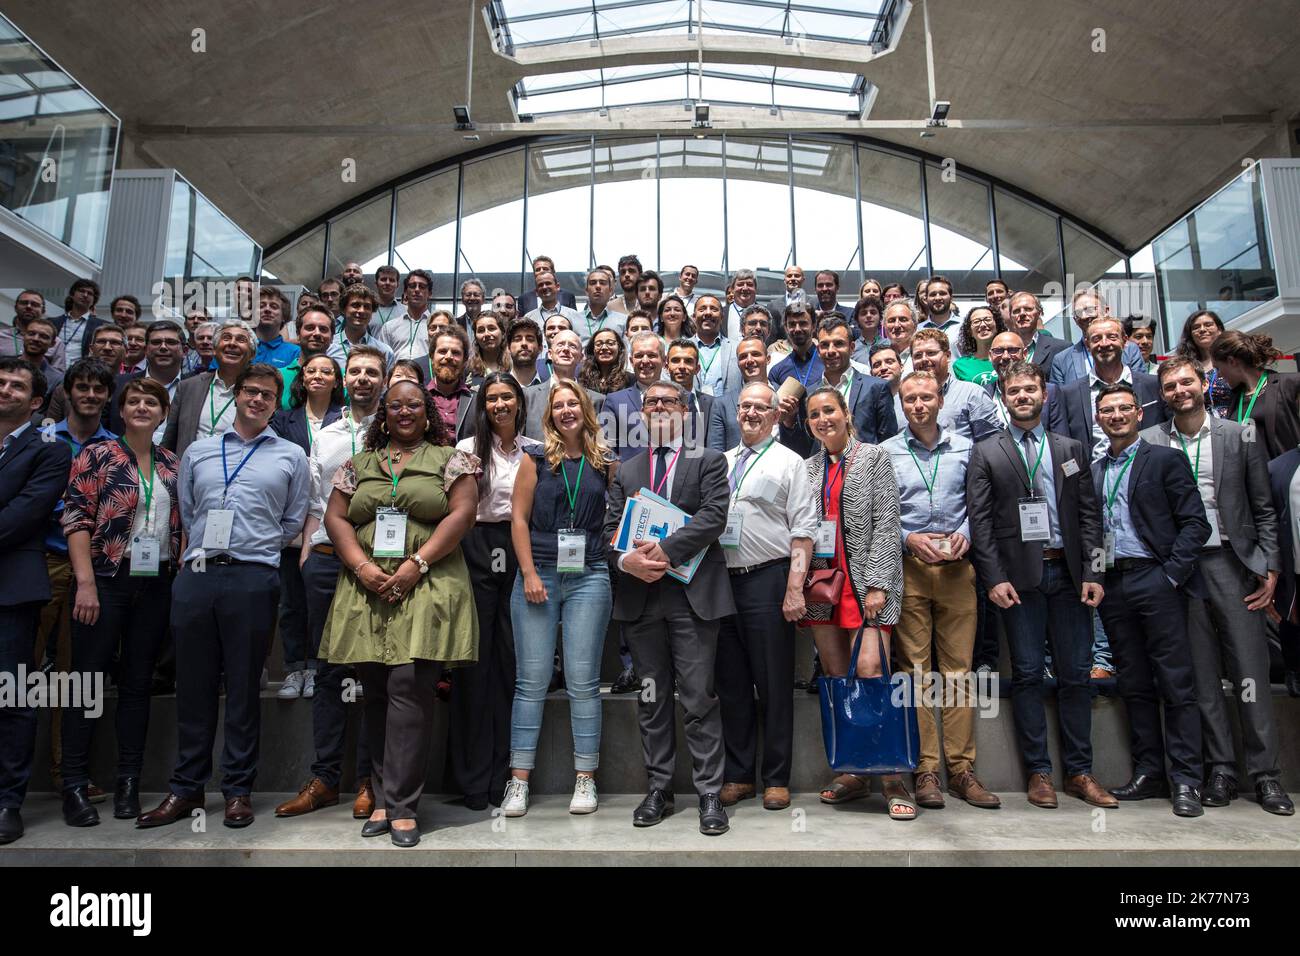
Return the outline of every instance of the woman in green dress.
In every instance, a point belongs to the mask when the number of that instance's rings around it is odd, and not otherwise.
[[[343,566],[318,655],[334,664],[353,664],[365,689],[365,707],[373,767],[375,810],[362,829],[363,837],[389,833],[395,846],[414,846],[420,841],[416,816],[432,739],[434,687],[440,668],[477,660],[478,628],[472,589],[460,542],[475,521],[479,464],[475,456],[449,447],[447,430],[427,390],[403,379],[389,386],[365,439],[365,447],[337,472],[324,523]]]
[[[974,383],[983,386],[989,382],[996,381],[996,375],[990,357],[991,342],[996,335],[1007,330],[999,313],[988,306],[980,305],[972,308],[966,316],[959,335],[959,347],[962,357],[953,362],[952,373],[957,379]]]

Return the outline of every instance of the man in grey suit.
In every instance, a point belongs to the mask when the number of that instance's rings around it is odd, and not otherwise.
[[[1095,806],[1116,808],[1119,804],[1092,776],[1090,663],[1092,643],[1088,609],[1098,607],[1104,595],[1097,555],[1103,551],[1100,512],[1085,450],[1077,441],[1045,431],[1041,419],[1046,380],[1041,369],[1027,361],[1011,364],[999,378],[1011,425],[974,445],[967,471],[967,509],[970,521],[972,553],[979,580],[987,586],[989,599],[1001,608],[1012,664],[1012,707],[1019,745],[1028,775],[1028,801],[1037,807],[1056,808],[1043,695],[1044,654],[1049,640],[1058,680],[1057,700],[1067,793]]]
[[[544,381],[528,387],[524,390],[526,408],[525,435],[541,442],[544,438],[542,422],[551,390],[557,382],[563,379],[576,380],[576,368],[582,353],[582,344],[578,334],[570,330],[562,330],[555,335],[550,348],[551,376]],[[602,411],[604,396],[589,389],[584,389],[598,417]]]
[[[690,522],[664,539],[642,542],[626,553],[609,552],[618,573],[612,618],[626,624],[626,636],[636,668],[644,683],[638,715],[648,778],[648,794],[634,813],[634,826],[653,826],[674,810],[672,780],[675,764],[675,724],[674,681],[684,712],[685,735],[692,759],[694,784],[700,799],[700,831],[708,836],[726,832],[729,826],[720,798],[724,772],[724,752],[719,702],[714,689],[714,668],[720,620],[736,613],[726,563],[718,540],[727,523],[729,487],[725,455],[683,440],[683,426],[690,395],[674,382],[656,382],[646,389],[642,405],[651,447],[621,465],[611,483],[604,532],[612,540],[620,524],[626,499],[647,487],[691,516]],[[688,561],[703,550],[704,555],[688,585],[666,574],[668,568]]]
[[[1280,565],[1277,522],[1262,443],[1248,440],[1243,425],[1206,415],[1204,376],[1192,362],[1176,357],[1161,364],[1158,375],[1163,397],[1173,415],[1172,422],[1143,429],[1139,436],[1152,444],[1180,449],[1186,454],[1210,523],[1211,536],[1199,559],[1206,596],[1189,600],[1189,632],[1202,728],[1207,777],[1201,799],[1204,806],[1227,806],[1237,795],[1237,768],[1231,728],[1220,673],[1226,669],[1239,714],[1247,772],[1253,780],[1260,805],[1271,814],[1292,815],[1295,807],[1280,784],[1279,739],[1269,686],[1269,662],[1264,615],[1277,584]]]
[[[1088,452],[1096,456],[1096,450],[1108,443],[1095,416],[1095,400],[1102,386],[1120,381],[1130,382],[1136,392],[1141,409],[1140,427],[1144,428],[1159,424],[1168,418],[1155,376],[1133,371],[1123,361],[1124,335],[1122,325],[1117,319],[1097,318],[1088,326],[1087,337],[1091,368],[1084,376],[1058,388],[1058,399],[1068,435],[1083,445]]]
[[[708,447],[724,450],[736,447],[742,438],[737,416],[740,392],[746,385],[756,382],[767,382],[769,355],[764,338],[748,334],[737,344],[736,353],[742,380],[740,388],[715,396],[712,417],[709,426]]]
[[[235,398],[234,383],[243,370],[252,364],[257,344],[250,328],[239,319],[227,320],[219,329],[214,349],[217,366],[215,372],[204,372],[178,383],[168,414],[162,445],[181,457],[195,440],[228,431],[233,425],[235,414]]]

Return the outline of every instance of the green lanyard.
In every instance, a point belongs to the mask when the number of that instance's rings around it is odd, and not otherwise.
[[[1203,437],[1203,433],[1198,433],[1196,441],[1196,456],[1193,468],[1194,476],[1194,481],[1199,481],[1199,468],[1201,457],[1201,449]],[[1186,443],[1181,433],[1175,428],[1175,433],[1178,437],[1183,450],[1188,459],[1189,464],[1193,462]]]
[[[394,312],[397,308],[402,306],[402,303],[396,302],[389,306],[387,315],[382,314],[382,307],[376,309],[375,314],[380,316],[381,326],[387,323],[387,321],[391,320]]]
[[[1106,493],[1106,510],[1108,518],[1112,515],[1116,499],[1125,474],[1137,454],[1133,451],[1127,458],[1117,474],[1115,482]],[[1104,478],[1110,473],[1110,462],[1107,462]]]
[[[305,420],[309,441],[309,447],[308,451],[309,455],[311,450],[314,445],[314,434],[310,417],[305,415]]]
[[[600,331],[608,318],[608,308],[602,313],[602,317],[594,330],[591,327],[592,315],[589,308],[586,308],[585,322],[588,330],[588,334],[587,338],[589,339]]]
[[[731,499],[733,503],[737,500],[742,485],[744,480],[748,475],[757,465],[759,461],[771,447],[775,443],[775,439],[770,439],[767,443],[757,455],[748,465],[735,483],[735,487]],[[736,465],[733,467],[732,476],[734,479],[740,463],[738,459]]]
[[[843,397],[847,400],[849,392],[851,388],[853,377],[853,370],[851,367],[845,371],[840,384],[837,387]]]
[[[1047,436],[1045,432],[1042,440],[1039,444],[1039,451],[1034,465],[1031,469],[1021,446],[1022,441],[1013,441],[1019,455],[1022,459],[1028,474],[1028,478],[1027,487],[1031,494],[1033,493],[1033,483],[1035,475],[1041,464],[1047,443]]]
[[[400,473],[395,472],[390,450],[387,454],[389,469],[389,475],[392,483],[391,494],[391,500],[394,507],[396,503],[396,494],[400,477]]]
[[[564,460],[561,460],[561,472],[564,479],[566,492],[571,515],[571,524],[576,524],[576,503],[582,475],[585,468],[585,455],[581,458],[576,480],[571,488]]]
[[[209,397],[210,429],[211,433],[215,435],[218,422],[234,402],[234,396],[227,400],[225,404],[219,412],[215,409],[214,393],[217,377],[214,375],[209,387]]]
[[[354,457],[356,454],[356,434],[357,434],[355,422],[351,407],[349,406],[347,414],[348,425],[350,432],[352,452]]]
[[[1266,380],[1267,373],[1263,371],[1251,395],[1250,401],[1243,414],[1242,407],[1244,400],[1244,396],[1240,397],[1238,402],[1237,417],[1238,424],[1244,424],[1246,420],[1250,418],[1257,399],[1266,384]]]
[[[411,327],[405,349],[409,353],[413,347],[414,342],[420,330],[420,324],[419,320],[411,320]]]
[[[711,359],[705,364],[701,356],[702,371],[700,377],[702,382],[708,374],[712,365],[716,362],[718,355],[722,352],[721,339],[719,338],[711,349],[712,355]]]
[[[140,480],[145,489],[145,521],[144,526],[146,533],[150,532],[154,524],[152,510],[153,493],[155,474],[155,455],[152,443],[150,449],[150,460],[149,471],[147,480],[141,476]],[[124,450],[134,458],[134,454],[124,438],[118,438],[119,442]]]
[[[907,449],[925,486],[929,496],[932,511],[934,491],[937,481],[937,474],[939,469],[941,454],[936,448],[933,460],[934,464],[931,475],[927,478],[911,446],[910,442],[906,442]],[[1031,488],[1032,486],[1032,472],[1031,474]],[[1039,460],[1041,462],[1041,450]],[[1037,470],[1037,462],[1034,469]]]

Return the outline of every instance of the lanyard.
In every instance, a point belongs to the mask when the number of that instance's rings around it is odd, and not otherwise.
[[[356,456],[356,437],[357,433],[356,426],[351,407],[349,405],[347,416],[348,425],[351,439],[352,455]]]
[[[1203,432],[1198,434],[1196,441],[1196,456],[1193,468],[1195,481],[1199,482],[1199,469],[1201,457],[1201,453],[1202,441],[1204,436]],[[1178,438],[1184,452],[1188,459],[1190,465],[1192,458],[1185,441],[1180,431],[1175,427],[1174,431]]]
[[[305,420],[306,428],[308,433],[309,445],[308,454],[313,446],[314,448],[314,439],[315,433],[313,432],[311,418],[305,414]]]
[[[680,455],[683,446],[680,446],[667,466],[657,485],[652,489],[656,495],[662,496],[663,491],[667,484],[668,479]]]
[[[703,362],[701,357],[702,366],[701,381],[704,381],[710,370],[712,365],[716,362],[718,355],[722,352],[721,343],[721,338],[715,341],[714,345],[710,347],[713,353],[711,359],[706,363]],[[701,351],[707,346],[700,345]]]
[[[1047,442],[1047,436],[1045,432],[1043,438],[1039,443],[1039,451],[1035,462],[1031,470],[1026,456],[1021,446],[1023,442],[1019,441],[1013,442],[1028,474],[1027,488],[1033,495],[1033,484],[1034,478],[1041,464],[1044,455]]]
[[[743,473],[741,473],[739,479],[735,481],[735,489],[732,495],[732,502],[735,502],[739,494],[744,480],[775,442],[775,439],[770,439],[767,443],[752,461],[748,464]],[[732,478],[735,479],[740,464],[739,457],[732,471]]]
[[[1127,458],[1117,474],[1115,482],[1106,493],[1106,510],[1108,518],[1112,515],[1116,499],[1124,476],[1136,455],[1133,451]],[[1103,478],[1110,473],[1110,464],[1108,460]]]
[[[152,443],[150,449],[150,461],[147,481],[141,476],[140,480],[145,490],[145,529],[146,533],[152,530],[154,524],[152,510],[153,493],[155,474],[155,455]],[[122,448],[134,459],[134,454],[124,438],[119,438],[118,440]]]
[[[842,377],[841,382],[837,388],[847,401],[849,392],[851,388],[853,377],[853,368],[847,369]]]
[[[588,307],[586,310],[585,322],[588,330],[588,339],[601,330],[608,317],[608,308],[603,313],[599,322],[594,330],[590,327],[593,317]]]
[[[811,372],[811,365],[817,353],[814,352],[810,354],[808,359],[801,374],[795,374],[801,385],[806,389],[809,376]],[[792,366],[798,371],[798,364],[792,354],[791,358]]]
[[[834,465],[834,477],[832,477],[832,467],[828,452],[826,458],[827,463],[823,476],[823,517],[829,509],[830,492],[836,481],[841,479],[847,458],[843,457]]]
[[[345,358],[345,363],[350,354],[350,349],[351,345],[350,340],[348,340],[344,331],[339,331],[338,340],[344,352]]]
[[[585,454],[581,460],[576,479],[572,487],[570,485],[564,460],[561,460],[561,472],[564,479],[567,498],[571,515],[571,525],[576,525],[576,503],[582,476],[585,466]]]
[[[66,334],[61,336],[63,342],[65,346],[70,345],[72,340],[76,338],[88,319],[84,316],[76,322],[76,327],[72,330],[71,334]],[[65,321],[64,326],[65,333],[72,325],[71,321]]]
[[[234,401],[234,394],[229,398],[219,412],[215,409],[214,393],[217,380],[216,374],[210,382],[209,392],[210,433],[215,433],[218,423]]]
[[[1033,356],[1036,349],[1038,336],[1035,334],[1034,340],[1026,351],[1026,356],[1025,360],[1032,362]]]
[[[1242,408],[1245,396],[1241,396],[1238,401],[1237,420],[1239,424],[1244,424],[1245,421],[1250,418],[1257,399],[1266,384],[1267,378],[1267,373],[1263,371],[1251,395],[1250,401],[1243,415]]]
[[[395,302],[387,307],[388,311],[386,315],[382,312],[382,306],[375,310],[375,314],[380,316],[381,326],[385,324],[392,319],[395,309],[401,306],[403,303]]]
[[[228,460],[226,453],[227,439],[232,433],[227,432],[222,435],[221,447],[223,464],[224,486],[222,500],[224,508],[229,488],[244,466],[258,449],[264,444],[269,441],[271,436],[264,436],[258,439],[246,453],[236,468],[233,474],[229,473]]]
[[[941,453],[936,447],[933,460],[934,464],[931,475],[927,478],[909,442],[905,444],[927,491],[933,508],[934,489],[937,483],[937,475],[940,463]]]
[[[391,450],[387,453],[389,468],[389,474],[391,481],[391,500],[394,506],[396,502],[396,494],[401,474],[394,471],[393,461],[391,455]]]
[[[420,330],[420,324],[419,320],[410,319],[411,325],[405,349],[408,353],[412,350],[414,342]]]

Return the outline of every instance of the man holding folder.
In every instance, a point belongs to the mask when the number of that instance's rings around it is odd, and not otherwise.
[[[685,735],[692,758],[694,784],[700,799],[700,831],[708,836],[726,832],[729,825],[719,797],[723,782],[724,753],[719,702],[714,690],[714,665],[720,620],[736,612],[725,561],[718,539],[726,527],[729,489],[725,456],[718,452],[682,440],[689,395],[674,382],[650,384],[643,396],[642,411],[649,437],[649,447],[622,464],[611,483],[604,533],[615,541],[628,498],[647,489],[691,516],[687,524],[661,540],[639,542],[629,552],[610,552],[618,571],[613,617],[626,625],[626,639],[643,686],[639,707],[639,720],[648,779],[648,794],[634,813],[634,826],[653,826],[674,811],[672,780],[675,763],[674,678],[685,715]],[[684,565],[704,551],[694,575],[686,585],[666,574],[669,567]]]

